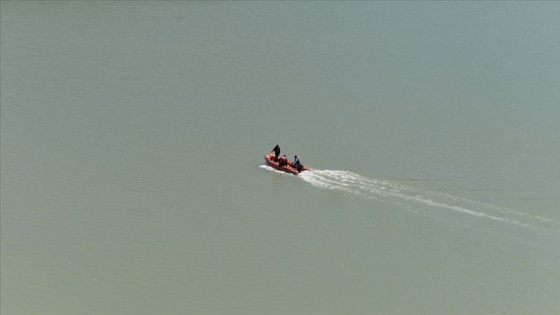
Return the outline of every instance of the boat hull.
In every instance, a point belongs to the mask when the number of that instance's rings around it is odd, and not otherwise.
[[[279,162],[275,155],[270,153],[265,156],[265,160],[268,166],[269,166],[277,170],[281,171],[295,175],[298,175],[300,172],[294,167],[292,162],[288,160],[288,166],[280,166]],[[309,168],[304,166],[302,171],[307,171],[312,170]]]

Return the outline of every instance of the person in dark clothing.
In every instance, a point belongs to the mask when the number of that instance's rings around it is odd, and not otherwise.
[[[270,151],[273,152],[275,153],[275,155],[276,158],[277,160],[280,154],[281,150],[278,144]]]
[[[279,166],[287,166],[288,164],[288,160],[286,156],[287,155],[283,155],[280,159],[279,162]]]
[[[300,161],[298,157],[297,158],[297,154],[296,156],[295,154],[293,164],[295,168],[296,168],[298,172],[301,172],[303,170],[303,166]]]

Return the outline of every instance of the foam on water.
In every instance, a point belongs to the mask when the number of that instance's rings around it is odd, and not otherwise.
[[[340,170],[315,170],[308,172],[303,172],[298,177],[314,186],[322,188],[342,191],[385,202],[390,202],[403,205],[403,201],[408,201],[429,206],[433,210],[439,209],[449,210],[475,217],[493,220],[512,225],[544,231],[558,231],[558,222],[554,220],[540,216],[535,216],[506,208],[453,196],[448,194],[430,191],[399,184],[368,178],[352,172]]]

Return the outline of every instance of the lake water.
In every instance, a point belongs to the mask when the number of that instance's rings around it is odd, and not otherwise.
[[[560,314],[560,3],[550,2],[26,2],[1,3],[1,314]],[[296,176],[279,173],[263,165],[263,157],[277,142],[290,159],[295,154],[313,171]]]

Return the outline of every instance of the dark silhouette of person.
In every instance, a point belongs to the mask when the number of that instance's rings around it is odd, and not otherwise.
[[[280,159],[279,162],[279,166],[287,166],[288,164],[288,160],[286,156],[287,155],[283,155]]]
[[[293,164],[297,171],[300,172],[303,170],[303,166],[300,161],[298,157],[297,156],[297,155],[294,156],[294,160]]]
[[[275,155],[276,158],[277,160],[280,154],[281,150],[278,144],[270,151],[273,152],[275,153]]]

